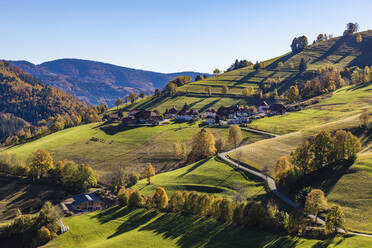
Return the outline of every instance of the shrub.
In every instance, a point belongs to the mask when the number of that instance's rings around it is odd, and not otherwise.
[[[38,231],[37,237],[37,241],[38,245],[43,245],[49,242],[52,238],[52,236],[48,228],[44,227],[41,227]]]

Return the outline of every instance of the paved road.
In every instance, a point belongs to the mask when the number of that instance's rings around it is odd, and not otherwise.
[[[244,146],[243,147],[239,147],[226,152],[220,153],[217,156],[231,165],[244,171],[245,171],[266,181],[269,188],[272,193],[273,193],[280,199],[292,207],[296,208],[296,203],[287,197],[278,190],[274,179],[273,178],[258,171],[250,169],[237,163],[229,158],[228,155],[230,153],[238,150],[243,148]],[[253,132],[270,136],[272,138],[278,137],[279,135],[248,128],[242,128],[242,130]],[[372,235],[368,234],[353,232],[348,232],[348,234],[357,235],[359,236],[370,237],[372,238]],[[323,220],[318,217],[316,222],[322,225],[325,225],[325,221]],[[308,217],[314,220],[316,216],[308,214],[307,215]],[[345,233],[345,230],[344,230],[340,228],[338,230],[339,233]]]

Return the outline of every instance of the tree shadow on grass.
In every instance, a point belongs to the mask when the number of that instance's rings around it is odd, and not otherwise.
[[[128,232],[135,229],[148,222],[159,214],[156,210],[147,211],[143,209],[138,209],[136,210],[132,210],[132,212],[129,218],[121,224],[113,234],[107,237],[107,239],[109,239],[126,232]],[[124,209],[125,215],[131,212],[131,210],[129,209]]]
[[[325,194],[328,194],[340,179],[346,174],[355,173],[357,170],[349,168],[353,165],[353,161],[346,161],[344,162],[336,163],[327,166],[319,170],[313,172],[306,176],[303,181],[305,186],[311,186],[314,188],[318,188],[323,190]]]
[[[208,161],[208,159],[205,159],[201,160],[196,163],[191,167],[184,173],[178,176],[179,177],[183,177],[188,174],[190,173],[201,166],[203,164]]]
[[[216,222],[210,219],[198,218],[194,216],[186,216],[170,213],[162,216],[140,229],[140,231],[151,231],[167,239],[178,239],[176,244],[183,248],[200,247],[272,247],[295,247],[298,243],[298,239],[294,239],[290,237],[282,236],[278,236],[270,233],[257,231],[222,223]]]
[[[120,125],[106,125],[99,127],[105,134],[110,135],[115,135],[117,133],[129,130],[137,127],[130,127],[119,124]]]

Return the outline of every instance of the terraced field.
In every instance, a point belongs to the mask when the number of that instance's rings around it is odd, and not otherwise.
[[[126,105],[125,110],[136,108],[157,109],[162,112],[167,108],[174,106],[178,107],[182,107],[184,103],[191,104],[194,109],[205,110],[208,108],[217,108],[222,105],[229,106],[235,104],[254,105],[258,105],[262,100],[255,96],[244,97],[242,94],[242,88],[249,86],[257,88],[262,84],[270,85],[274,84],[280,95],[287,91],[291,85],[297,83],[301,86],[311,75],[311,71],[315,70],[320,67],[331,65],[342,68],[348,66],[357,66],[362,67],[372,65],[372,58],[369,56],[372,51],[372,31],[360,32],[363,38],[363,43],[356,43],[355,36],[341,37],[334,38],[326,41],[319,42],[309,46],[298,54],[288,53],[270,60],[264,61],[265,67],[256,70],[251,66],[224,73],[220,75],[212,77],[199,81],[190,83],[177,88],[179,94],[173,97],[151,97],[145,101],[140,101],[133,105]],[[299,73],[298,67],[302,57],[308,64],[307,73]],[[220,94],[223,86],[229,86],[229,91],[227,95]],[[212,87],[212,96],[208,96],[205,89],[207,87]],[[283,62],[283,67],[278,67],[279,62]]]

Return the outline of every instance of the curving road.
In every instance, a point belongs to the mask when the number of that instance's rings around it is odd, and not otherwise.
[[[249,173],[265,180],[271,192],[284,202],[294,208],[296,207],[296,203],[287,197],[278,190],[274,179],[271,177],[262,173],[262,172],[250,169],[237,163],[229,158],[228,154],[243,148],[243,146],[230,150],[231,151],[224,152],[217,154],[218,157],[226,162],[231,165],[239,169]],[[266,135],[272,138],[279,137],[280,135],[262,131],[257,130],[248,128],[242,128],[242,130],[255,133],[260,134]],[[350,232],[349,230],[348,234],[357,235],[359,236],[370,237],[372,238],[372,235],[356,232]],[[318,217],[317,219],[317,223],[324,225],[326,222]],[[347,233],[344,229],[339,228],[338,231],[340,233]],[[316,216],[307,214],[308,217],[314,220]]]

